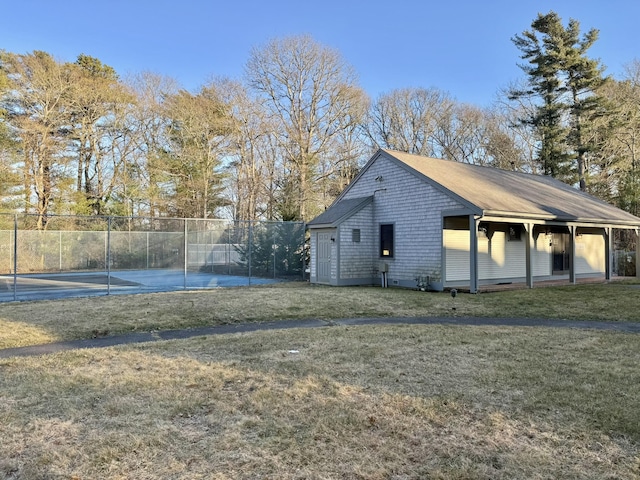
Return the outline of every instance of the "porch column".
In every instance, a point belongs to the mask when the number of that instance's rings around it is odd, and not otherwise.
[[[533,233],[534,225],[529,223],[523,225],[526,232],[525,247],[525,266],[526,286],[529,288],[533,288],[533,261],[532,256],[534,241]]]
[[[612,251],[613,253],[612,244],[612,227],[604,227],[605,235],[605,280],[611,280],[612,274]]]
[[[636,229],[635,232],[635,237],[636,243],[635,241],[636,262],[636,277],[640,279],[640,229]]]
[[[477,232],[479,221],[475,219],[475,215],[469,215],[470,245],[470,253],[469,257],[470,261],[470,266],[469,270],[470,276],[470,285],[469,283],[470,293],[478,293],[478,251]]]
[[[576,254],[575,256],[576,249],[575,245],[576,241],[576,228],[573,224],[569,226],[570,236],[570,244],[569,249],[570,247],[569,258],[570,262],[569,279],[570,283],[576,284],[576,275],[575,266]]]

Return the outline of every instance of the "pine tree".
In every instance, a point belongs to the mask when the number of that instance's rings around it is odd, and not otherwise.
[[[581,190],[587,190],[587,157],[594,148],[589,141],[589,130],[595,116],[602,114],[606,107],[596,91],[604,84],[603,69],[598,60],[589,59],[585,54],[598,38],[598,30],[592,29],[580,39],[579,21],[571,19],[565,29],[557,13],[551,12],[545,15],[539,14],[530,29],[511,39],[522,53],[521,58],[529,62],[520,66],[528,76],[528,89],[510,91],[510,98],[537,97],[542,100],[530,117],[521,119],[523,123],[530,124],[539,137],[538,159],[545,174],[551,175],[568,183],[579,183]]]

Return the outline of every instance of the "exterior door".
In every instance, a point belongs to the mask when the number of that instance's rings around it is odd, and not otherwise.
[[[320,283],[330,283],[331,275],[331,232],[318,232],[317,243],[317,255],[316,259],[317,265],[317,281]]]
[[[564,274],[568,272],[570,268],[569,264],[570,260],[570,251],[569,253],[570,241],[569,234],[563,233],[553,233],[553,261],[552,274]]]

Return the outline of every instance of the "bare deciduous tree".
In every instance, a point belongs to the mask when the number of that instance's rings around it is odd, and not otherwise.
[[[351,67],[346,64],[338,52],[315,42],[308,35],[270,41],[265,47],[253,49],[246,67],[248,87],[260,97],[267,116],[276,125],[274,133],[286,175],[281,186],[280,216],[287,220],[299,220],[308,218],[315,213],[312,207],[316,181],[319,175],[318,166],[328,158],[334,157],[339,150],[340,135],[346,129],[343,119],[352,117],[353,108],[359,108],[364,96],[356,83],[356,76]]]
[[[271,199],[268,193],[273,190],[275,181],[273,175],[277,158],[271,151],[274,130],[265,115],[264,110],[256,100],[250,97],[249,92],[241,83],[227,79],[219,79],[210,84],[229,107],[230,125],[229,149],[227,153],[227,170],[230,174],[227,180],[227,197],[229,201],[229,216],[236,220],[252,220],[267,217],[269,220]]]
[[[620,207],[636,215],[640,215],[640,61],[635,61],[627,66],[625,77],[620,81],[610,81],[598,92],[610,105],[608,113],[597,120],[597,126],[594,130],[600,134],[594,143],[598,146],[597,154],[590,159],[588,166],[590,192],[610,201],[616,201]]]
[[[166,134],[169,122],[164,113],[163,100],[175,94],[179,91],[177,83],[174,79],[149,72],[143,72],[127,80],[127,87],[135,98],[135,104],[127,118],[131,125],[128,129],[132,136],[130,158],[123,173],[123,184],[119,194],[126,206],[126,215],[135,213],[156,216],[167,214],[167,199],[163,187],[166,175],[163,170],[161,159],[167,147]]]
[[[380,96],[372,105],[365,131],[375,147],[386,148],[426,156],[436,156],[440,154],[438,147],[435,143],[435,135],[442,118],[447,116],[447,112],[453,107],[454,102],[445,92],[435,89],[413,88],[396,89]]]

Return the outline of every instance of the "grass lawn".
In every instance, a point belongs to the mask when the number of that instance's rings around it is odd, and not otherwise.
[[[640,479],[640,335],[567,329],[403,325],[399,326],[330,327],[311,330],[269,331],[67,352],[40,357],[0,359],[0,479],[172,478],[177,479],[427,479]]]
[[[378,325],[254,332],[65,352],[45,356],[0,359],[0,479],[199,479],[640,479],[640,335],[578,329],[436,325]],[[639,286],[617,283],[604,285],[584,285],[459,296],[454,300],[447,294],[376,288],[331,288],[297,284],[234,289],[0,304],[0,348],[117,333],[279,319],[408,316],[501,316],[639,322]]]
[[[331,319],[358,317],[425,316],[461,316],[572,319],[640,322],[640,284],[616,283],[606,284],[566,286],[477,294],[459,294],[454,301],[447,293],[428,293],[409,290],[368,287],[336,288],[297,283],[224,289],[121,296],[111,296],[0,304],[0,348],[39,344],[48,342],[118,334],[135,331],[161,330],[223,324],[308,318]]]

